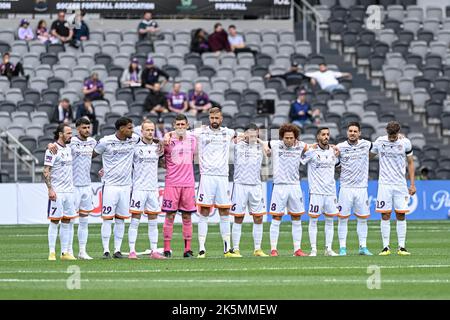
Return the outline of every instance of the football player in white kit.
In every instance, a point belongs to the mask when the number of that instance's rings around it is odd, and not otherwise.
[[[254,223],[253,226],[254,251],[254,256],[260,256],[264,257],[269,256],[262,251],[261,246],[263,231],[263,217],[266,213],[262,187],[261,182],[261,168],[263,157],[263,148],[258,139],[258,126],[252,123],[247,126],[243,139],[234,145],[234,180],[231,199],[232,205],[230,213],[234,218],[234,222],[232,228],[233,252],[241,256],[239,248],[243,220],[248,207],[248,212],[252,215]]]
[[[357,219],[357,232],[359,240],[359,255],[373,255],[368,249],[366,245],[368,229],[367,220],[370,215],[370,210],[367,190],[368,186],[369,154],[372,147],[372,142],[360,138],[361,134],[361,128],[359,122],[350,122],[347,126],[347,141],[339,143],[337,146],[340,152],[339,159],[341,164],[336,168],[340,173],[340,179],[339,204],[340,212],[338,215],[339,220],[338,229],[338,234],[340,245],[339,255],[343,256],[347,255],[346,244],[348,229],[348,219],[352,211],[352,209]]]
[[[73,166],[73,178],[75,189],[75,209],[78,210],[79,218],[78,234],[79,246],[79,253],[78,258],[84,260],[91,260],[92,258],[87,254],[86,249],[88,234],[88,220],[89,214],[94,210],[93,201],[93,193],[91,185],[91,179],[90,174],[92,155],[97,142],[94,138],[90,137],[91,123],[87,118],[81,118],[76,121],[76,126],[78,134],[77,136],[73,137],[69,146],[72,150]],[[71,232],[73,235],[73,219],[71,222]],[[69,250],[72,250],[72,241],[69,245]]]
[[[69,239],[70,235],[70,220],[75,219],[77,216],[74,206],[74,193],[72,167],[72,156],[70,147],[68,146],[72,137],[72,130],[70,126],[66,124],[60,124],[56,129],[54,133],[58,151],[54,156],[49,149],[45,153],[43,175],[44,181],[48,189],[48,218],[50,221],[48,232],[49,254],[48,260],[55,261],[56,257],[55,249],[58,230],[59,221],[61,221],[60,241],[61,241],[61,260],[77,260],[74,256],[68,252]]]
[[[379,180],[376,211],[382,213],[381,225],[381,229],[383,248],[379,255],[387,256],[391,254],[390,247],[390,220],[392,209],[395,211],[397,221],[398,255],[411,255],[405,248],[406,236],[406,215],[409,211],[408,205],[410,197],[416,193],[415,182],[415,172],[412,147],[410,140],[406,138],[399,139],[399,134],[401,127],[397,121],[390,121],[386,127],[387,135],[378,138],[374,143],[371,152],[372,156],[379,155]],[[410,182],[410,187],[408,188],[405,176],[406,174],[406,161],[408,164],[408,171]]]
[[[129,211],[132,215],[128,233],[130,250],[128,259],[138,259],[136,254],[135,245],[138,233],[138,228],[142,213],[148,216],[148,233],[151,251],[150,257],[156,259],[165,259],[165,257],[157,252],[158,234],[157,218],[161,210],[159,202],[158,169],[159,158],[163,155],[163,151],[159,144],[153,138],[155,130],[155,124],[149,120],[143,120],[141,127],[141,139],[135,146],[133,161],[133,169],[132,173],[133,181],[132,193],[130,203]]]
[[[130,218],[129,208],[132,178],[131,174],[133,163],[133,157],[136,143],[140,140],[138,136],[133,133],[133,124],[131,119],[126,117],[121,117],[115,123],[116,130],[115,134],[104,136],[98,143],[94,149],[93,156],[102,155],[103,167],[104,173],[102,179],[104,183],[102,193],[102,215],[103,221],[101,231],[104,254],[103,259],[111,259],[109,245],[113,219],[115,219],[114,232],[114,258],[124,258],[120,251],[125,228],[124,219]]]
[[[309,224],[309,235],[311,246],[311,251],[310,256],[317,256],[317,227],[318,217],[323,213],[325,217],[325,256],[335,256],[339,255],[332,250],[332,244],[334,233],[334,224],[333,219],[339,212],[337,203],[335,179],[334,180],[335,168],[339,161],[336,155],[336,150],[329,145],[330,132],[329,128],[323,127],[318,129],[316,136],[318,144],[308,149],[301,160],[302,164],[307,164],[309,191],[310,191],[308,216],[310,217]]]
[[[96,144],[96,140],[90,137],[91,123],[88,119],[84,117],[76,120],[77,136],[73,136],[69,145],[72,155],[72,164],[74,191],[74,206],[79,216],[78,236],[79,244],[79,250],[78,259],[85,260],[93,260],[87,253],[86,250],[88,235],[88,225],[89,213],[93,211],[93,196],[90,173],[93,150]],[[74,223],[75,219],[70,219],[70,234],[69,239],[68,252],[73,255],[73,247]],[[58,149],[56,143],[48,144],[48,149],[55,155]]]
[[[270,230],[271,256],[275,257],[278,256],[277,246],[281,221],[286,209],[292,220],[292,233],[294,249],[294,256],[307,256],[301,249],[302,230],[301,221],[301,215],[305,212],[304,207],[303,195],[300,183],[300,174],[299,169],[302,156],[309,146],[303,142],[299,141],[300,129],[296,126],[292,124],[283,124],[279,130],[279,140],[269,141],[268,145],[270,152],[268,155],[272,157],[273,169],[273,187],[269,211],[272,216],[272,220]]]
[[[206,258],[206,252],[205,245],[208,228],[208,217],[212,207],[218,208],[220,217],[220,231],[224,245],[224,257],[240,257],[233,252],[230,245],[231,229],[229,218],[229,210],[231,207],[231,203],[228,178],[229,174],[229,153],[232,140],[236,135],[234,130],[227,128],[221,126],[223,119],[221,108],[214,107],[209,110],[209,126],[203,126],[199,128],[194,128],[193,133],[197,139],[200,173],[201,177],[197,197],[197,204],[200,212],[198,226],[199,250],[198,258]]]

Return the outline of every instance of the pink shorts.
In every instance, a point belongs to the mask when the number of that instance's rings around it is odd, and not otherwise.
[[[177,187],[167,186],[164,190],[163,202],[162,207],[162,211],[167,212],[177,212],[175,211],[189,212],[193,213],[197,211],[196,207],[195,198],[195,187]]]

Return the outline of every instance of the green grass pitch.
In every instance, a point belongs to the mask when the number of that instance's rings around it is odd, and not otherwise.
[[[92,261],[47,261],[47,226],[0,226],[0,299],[450,299],[450,221],[408,221],[407,247],[413,255],[407,257],[397,256],[395,249],[391,256],[383,257],[378,256],[366,257],[357,255],[357,239],[355,222],[349,222],[348,257],[324,257],[321,249],[318,257],[292,257],[291,223],[283,221],[279,242],[280,257],[253,258],[252,224],[244,224],[241,245],[242,258],[226,259],[221,256],[222,246],[218,225],[210,225],[207,243],[208,257],[204,259],[182,259],[181,225],[174,226],[173,259],[157,262],[144,257],[137,261],[123,260],[101,260],[101,250],[100,225],[90,225],[88,252],[96,259]],[[368,247],[376,255],[381,248],[381,239],[378,221],[369,221]],[[380,289],[369,289],[367,284],[375,275],[367,269],[370,265],[380,267]],[[147,225],[142,223],[137,244],[138,252],[148,248]],[[80,289],[68,289],[67,283],[71,283],[73,266],[79,266]],[[264,225],[263,249],[269,253],[269,224]],[[309,253],[309,242],[306,223],[303,223],[303,248]],[[318,248],[323,247],[324,237],[323,222],[319,223]],[[391,222],[391,246],[396,247],[395,220]],[[194,227],[193,250],[197,251],[196,225]],[[128,251],[127,238],[125,234],[122,249]],[[335,229],[334,248],[338,248],[337,233]],[[162,226],[159,225],[161,247],[162,243]],[[77,238],[73,249],[78,252]]]

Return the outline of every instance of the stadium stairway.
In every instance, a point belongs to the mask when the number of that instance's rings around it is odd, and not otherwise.
[[[389,111],[394,113],[396,118],[401,124],[410,126],[412,132],[423,133],[428,144],[443,147],[442,152],[450,157],[450,149],[448,146],[444,147],[442,139],[435,133],[431,132],[431,128],[426,128],[417,116],[416,117],[407,110],[400,108],[399,104],[395,102],[393,98],[387,96],[380,86],[374,86],[365,74],[359,74],[357,68],[352,66],[351,62],[345,62],[343,56],[335,49],[331,48],[330,43],[326,41],[325,37],[320,37],[320,54],[324,57],[327,64],[333,64],[337,66],[341,72],[347,72],[351,73],[353,77],[352,81],[353,87],[364,88],[367,92],[369,100],[378,100],[382,107],[383,111]],[[310,43],[314,54],[316,47],[316,33],[311,31],[308,25],[307,39]],[[294,24],[294,29],[297,40],[303,40],[303,23],[299,22]]]

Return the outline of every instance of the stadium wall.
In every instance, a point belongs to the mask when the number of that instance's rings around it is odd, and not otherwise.
[[[190,30],[198,28],[202,28],[209,32],[211,32],[215,23],[220,22],[227,29],[229,25],[233,24],[237,27],[238,31],[253,29],[261,29],[264,25],[264,29],[279,30],[286,30],[293,31],[293,19],[279,20],[270,19],[246,20],[238,20],[228,19],[216,20],[194,19],[156,19],[162,31],[167,30]],[[89,19],[89,13],[85,20],[91,30],[101,30],[110,29],[129,30],[136,29],[141,20],[133,19],[126,20],[122,19]],[[23,17],[28,18],[34,30],[38,22],[43,17],[32,19],[31,15],[17,15],[8,19],[0,19],[0,28],[19,28],[20,21]],[[48,26],[57,16],[51,18],[45,17]]]
[[[47,224],[47,191],[45,185],[41,183],[35,184],[0,184],[0,190],[2,207],[0,210],[0,224]],[[410,208],[411,212],[407,215],[409,220],[444,220],[449,218],[450,214],[450,180],[438,180],[434,181],[416,181],[417,194],[410,199]],[[100,214],[101,210],[101,183],[92,184],[94,195],[94,203],[95,209],[90,218],[90,223],[97,223],[101,222]],[[377,181],[370,181],[368,191],[372,214],[370,220],[378,220],[380,215],[374,212],[376,203]],[[267,207],[272,190],[272,181],[263,184],[266,204]],[[309,196],[307,190],[308,190],[306,181],[301,181],[302,189],[304,193],[305,205],[306,210],[309,205],[308,200]],[[209,222],[215,223],[219,223],[219,217],[217,212],[213,212]],[[162,199],[164,188],[161,184],[160,193],[160,201]],[[159,215],[159,222],[164,222],[164,215]],[[271,216],[265,216],[263,221],[271,221]],[[247,215],[244,222],[250,222],[253,220]],[[181,218],[178,214],[175,222],[181,222]],[[193,218],[194,224],[198,221],[195,214]],[[304,215],[302,220],[308,220],[308,216]],[[283,219],[290,220],[287,216]],[[142,218],[144,222],[147,218]],[[354,219],[353,215],[350,219]]]

